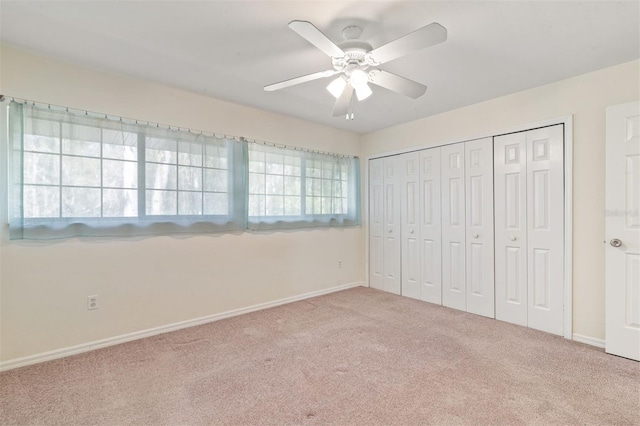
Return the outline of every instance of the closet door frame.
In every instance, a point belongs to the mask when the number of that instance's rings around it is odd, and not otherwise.
[[[503,135],[510,133],[521,132],[559,124],[563,124],[564,148],[564,221],[565,225],[564,232],[564,313],[563,317],[564,327],[564,338],[580,341],[580,336],[573,336],[572,322],[573,318],[572,300],[573,266],[573,178],[573,115],[521,125],[473,135],[462,139],[456,139],[414,146],[408,149],[395,150],[377,154],[363,156],[362,160],[367,163],[367,167],[360,167],[364,174],[363,181],[365,186],[363,190],[364,198],[362,207],[365,241],[365,256],[367,263],[365,270],[365,286],[369,286],[369,225],[368,221],[369,215],[369,187],[368,164],[369,160],[442,146],[478,139]],[[364,145],[366,150],[366,141]]]

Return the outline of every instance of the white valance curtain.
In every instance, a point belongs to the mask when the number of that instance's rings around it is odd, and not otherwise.
[[[9,107],[9,219],[11,239],[43,239],[91,236],[124,236],[219,232],[303,227],[356,225],[360,223],[358,159],[250,143],[238,138],[221,137],[84,113],[70,112],[64,109],[12,102]]]

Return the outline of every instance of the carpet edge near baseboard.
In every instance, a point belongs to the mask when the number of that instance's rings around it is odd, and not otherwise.
[[[323,295],[361,286],[367,286],[365,282],[357,281],[324,289],[284,298],[247,307],[232,310],[183,321],[98,340],[18,358],[0,361],[0,372],[66,357],[144,338],[216,321],[244,314],[274,307]]]
[[[572,338],[572,340],[577,342],[587,344],[596,347],[604,349],[605,347],[605,340],[589,336],[586,336],[581,334],[573,333]]]

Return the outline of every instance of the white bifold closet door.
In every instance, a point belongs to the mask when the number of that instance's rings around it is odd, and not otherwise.
[[[559,335],[563,335],[564,287],[564,220],[563,129],[562,124],[529,131],[496,137],[494,141],[495,185],[495,246],[496,318]]]
[[[494,266],[493,167],[493,142],[491,137],[477,140],[465,142],[466,222],[466,311],[494,319]]]
[[[383,288],[385,291],[397,294],[401,294],[401,187],[400,168],[401,164],[399,156],[391,156],[383,159],[383,274]]]
[[[441,243],[441,198],[440,167],[441,163],[440,156],[441,148],[431,148],[419,152],[420,170],[419,216],[420,226],[421,281],[421,300],[437,304],[442,304]]]
[[[400,195],[401,191],[400,168],[398,156],[370,160],[369,165],[370,190],[369,195],[369,225],[370,253],[369,278],[371,287],[397,294],[401,294],[401,216]]]
[[[465,242],[466,231],[465,216],[465,164],[464,160],[465,148],[464,142],[441,147],[441,186],[442,210],[442,305],[457,309],[466,310],[466,293]]]
[[[383,159],[375,159],[369,161],[369,258],[369,278],[370,286],[375,289],[384,290],[384,280],[383,269],[384,263],[383,240],[384,223],[383,212],[384,204]]]
[[[420,156],[418,152],[413,152],[398,156],[398,163],[401,185],[401,201],[400,205],[401,215],[401,236],[402,244],[401,257],[402,271],[401,275],[402,287],[401,295],[421,300],[421,291],[420,218]]]

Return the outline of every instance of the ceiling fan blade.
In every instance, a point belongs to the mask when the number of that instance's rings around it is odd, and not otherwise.
[[[336,117],[341,116],[345,116],[349,111],[349,107],[351,103],[353,95],[354,90],[350,83],[345,88],[342,94],[336,101],[333,111],[333,116]]]
[[[306,75],[283,81],[265,86],[264,89],[266,91],[273,91],[299,84],[311,81],[322,78],[330,77],[340,72],[333,70],[327,70]]]
[[[374,69],[369,72],[368,79],[371,83],[399,93],[415,99],[423,95],[428,87],[419,83],[383,70]]]
[[[390,42],[371,51],[368,55],[376,64],[381,64],[393,60],[411,53],[436,44],[444,42],[447,38],[447,29],[437,23],[432,23],[402,37]]]
[[[298,21],[294,20],[287,25],[302,37],[322,51],[330,57],[341,57],[345,56],[345,52],[328,38],[317,28],[312,23],[305,21]]]

